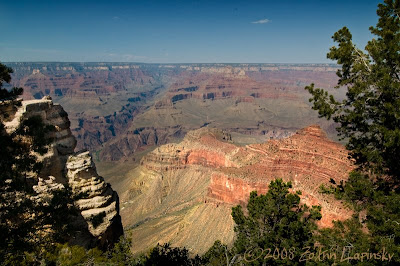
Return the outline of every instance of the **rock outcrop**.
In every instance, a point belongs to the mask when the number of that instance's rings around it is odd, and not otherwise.
[[[37,155],[39,160],[43,162],[44,166],[39,176],[46,179],[49,176],[54,176],[59,183],[66,183],[65,177],[63,176],[64,166],[68,155],[73,153],[76,145],[76,141],[70,130],[70,123],[68,117],[68,115],[61,106],[53,103],[50,97],[45,97],[40,100],[21,101],[21,106],[12,113],[9,113],[8,119],[4,120],[5,129],[9,133],[15,131],[23,119],[27,119],[34,116],[39,116],[44,124],[53,126],[54,130],[46,136],[52,139],[52,143],[49,147],[48,151],[44,156]]]
[[[119,213],[119,199],[117,193],[111,189],[110,184],[106,183],[102,177],[98,175],[93,161],[88,151],[75,154],[69,156],[66,165],[67,175],[68,181],[74,195],[82,195],[82,197],[74,202],[79,209],[83,217],[88,224],[88,228],[90,233],[99,240],[99,245],[106,248],[109,244],[117,242],[119,237],[123,234],[123,230]]]
[[[6,131],[10,133],[16,130],[22,121],[31,117],[39,116],[45,125],[50,125],[55,129],[46,136],[52,140],[47,152],[43,155],[35,154],[38,160],[44,164],[40,174],[31,176],[34,183],[33,188],[38,194],[38,201],[42,197],[47,197],[53,189],[62,189],[68,184],[72,189],[72,197],[76,199],[74,203],[79,210],[81,216],[76,218],[76,223],[80,226],[82,231],[76,239],[70,242],[88,247],[97,246],[104,249],[116,242],[123,233],[121,218],[119,214],[119,199],[117,194],[105,180],[97,174],[96,169],[89,152],[82,152],[74,153],[76,141],[70,130],[70,123],[68,115],[60,105],[53,103],[51,97],[47,96],[40,100],[22,101],[19,107],[15,108],[3,121]],[[8,109],[4,112],[11,110],[8,105],[1,104],[0,109]]]
[[[329,185],[332,178],[337,183],[347,178],[348,173],[352,168],[346,149],[341,145],[329,140],[319,126],[310,126],[287,138],[239,147],[233,143],[230,135],[222,130],[205,128],[189,132],[182,142],[165,144],[142,158],[140,166],[131,172],[133,178],[128,186],[132,188],[121,196],[122,208],[121,213],[139,244],[134,245],[134,251],[145,249],[158,242],[169,241],[176,245],[187,247],[195,252],[204,252],[218,239],[230,244],[234,237],[232,220],[230,214],[231,207],[238,204],[246,205],[251,191],[266,193],[270,182],[277,178],[292,182],[293,191],[301,190],[301,201],[308,205],[320,205],[322,209],[322,220],[318,222],[320,227],[330,227],[333,220],[343,220],[351,217],[351,212],[339,201],[335,200],[333,196],[319,193],[320,185]],[[194,234],[200,227],[204,233]]]

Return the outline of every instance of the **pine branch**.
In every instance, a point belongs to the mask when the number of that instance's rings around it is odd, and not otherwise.
[[[354,44],[352,44],[353,48],[358,55],[357,59],[360,60],[364,64],[367,69],[369,73],[371,73],[371,69],[369,65],[365,59],[364,55],[359,49],[358,50]]]

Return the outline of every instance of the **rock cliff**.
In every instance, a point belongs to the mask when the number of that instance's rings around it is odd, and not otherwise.
[[[70,130],[70,123],[67,114],[61,106],[53,103],[51,98],[47,96],[40,100],[22,101],[19,107],[12,108],[4,102],[0,104],[1,113],[8,115],[1,117],[8,133],[12,132],[17,129],[22,120],[38,115],[45,125],[52,125],[54,129],[46,136],[52,140],[47,152],[43,155],[36,154],[38,160],[42,162],[44,166],[39,174],[31,176],[34,190],[38,193],[39,197],[46,197],[51,190],[63,188],[68,184],[72,189],[72,196],[75,200],[74,203],[80,211],[80,215],[75,221],[81,228],[80,232],[71,243],[90,247],[97,246],[101,248],[106,248],[116,242],[123,233],[121,218],[119,214],[119,199],[117,194],[105,180],[97,174],[96,169],[89,152],[74,152],[76,141]]]
[[[255,190],[259,193],[265,193],[271,180],[278,178],[293,182],[293,191],[301,190],[301,201],[308,205],[321,205],[323,217],[319,224],[322,228],[331,226],[333,220],[342,220],[350,217],[351,213],[343,204],[328,195],[319,193],[319,188],[322,184],[328,185],[331,179],[339,182],[346,179],[352,165],[345,148],[341,145],[329,140],[319,126],[311,126],[296,132],[292,137],[239,147],[233,143],[230,134],[217,129],[204,128],[189,132],[182,142],[163,145],[144,157],[140,166],[131,171],[132,180],[125,185],[130,188],[121,197],[122,207],[121,214],[137,242],[133,248],[135,252],[145,249],[159,242],[170,241],[176,245],[185,246],[196,252],[204,252],[218,239],[230,244],[234,238],[233,223],[230,214],[231,207],[237,204],[246,205],[250,192]]]
[[[98,175],[93,161],[88,151],[69,156],[66,164],[67,176],[69,185],[72,189],[73,195],[85,195],[75,201],[75,203],[88,225],[89,232],[99,241],[99,246],[106,247],[113,243],[117,242],[119,238],[123,233],[121,218],[119,214],[119,199],[117,193],[111,188],[110,184],[106,183],[102,177]]]

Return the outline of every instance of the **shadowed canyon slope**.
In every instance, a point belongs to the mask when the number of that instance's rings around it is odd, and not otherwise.
[[[134,252],[142,251],[159,242],[171,241],[174,245],[185,246],[195,252],[205,252],[217,238],[230,245],[234,236],[232,219],[230,215],[231,207],[237,204],[245,205],[251,191],[255,190],[261,193],[265,193],[271,180],[278,178],[293,182],[293,191],[302,190],[301,200],[308,205],[321,205],[323,218],[318,224],[323,227],[332,226],[332,220],[342,220],[351,216],[351,212],[332,196],[319,193],[319,188],[322,184],[328,185],[331,178],[337,182],[345,179],[352,166],[344,147],[329,140],[319,126],[310,126],[297,132],[293,136],[278,140],[271,140],[266,143],[237,146],[232,141],[231,135],[218,129],[204,128],[189,132],[181,142],[176,144],[167,144],[157,148],[142,158],[140,165],[128,173],[124,186],[126,190],[121,196],[121,212],[126,228],[130,228],[134,241],[133,248]]]

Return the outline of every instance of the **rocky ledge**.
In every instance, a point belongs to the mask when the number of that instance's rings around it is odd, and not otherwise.
[[[67,114],[59,104],[54,104],[51,97],[47,96],[39,100],[21,101],[20,106],[11,108],[8,103],[0,103],[0,113],[4,122],[7,133],[15,131],[23,120],[35,116],[39,116],[45,125],[51,125],[55,129],[46,136],[52,140],[47,153],[43,155],[35,154],[44,166],[41,172],[36,176],[32,176],[33,183],[37,183],[32,188],[38,193],[39,201],[41,196],[47,197],[52,189],[61,189],[68,185],[72,188],[72,195],[75,205],[80,211],[80,216],[75,219],[75,223],[79,225],[81,233],[72,240],[72,244],[79,244],[88,247],[96,246],[105,249],[117,241],[123,233],[121,218],[119,214],[119,199],[117,194],[103,178],[98,175],[91,155],[86,151],[75,153],[76,141],[70,130],[70,122]]]

